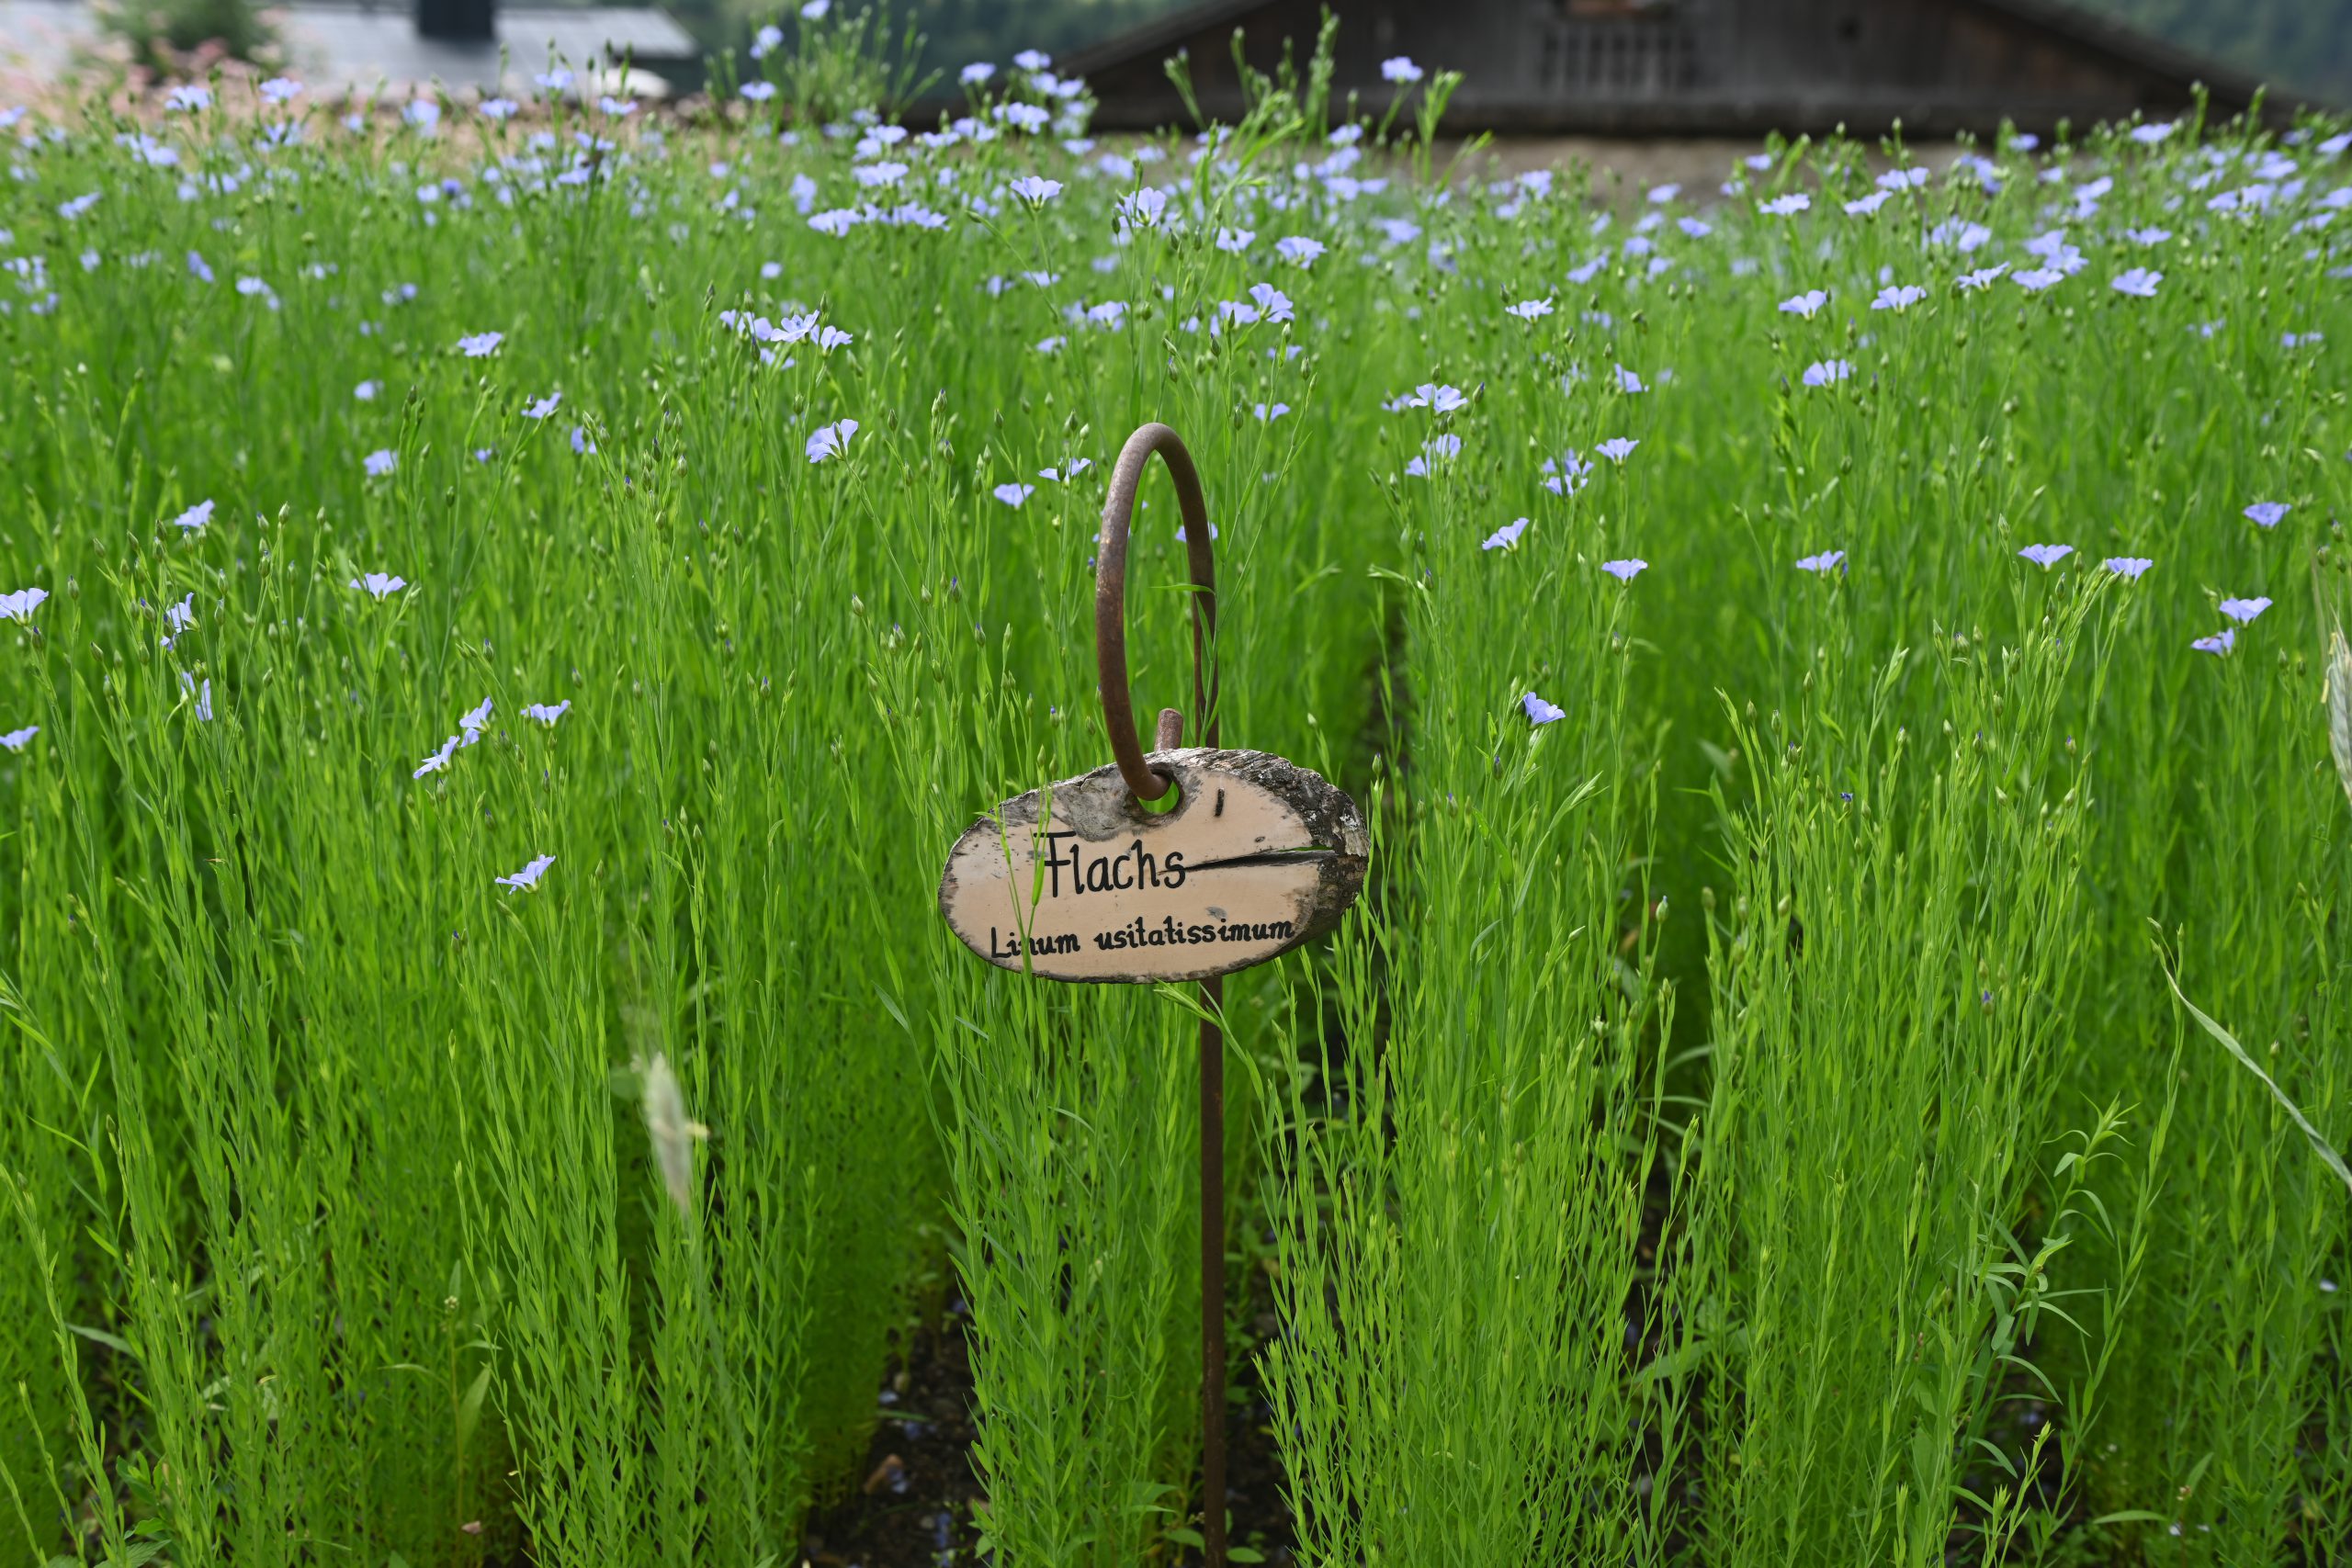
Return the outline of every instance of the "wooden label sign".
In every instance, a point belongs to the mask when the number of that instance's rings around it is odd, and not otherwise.
[[[1180,796],[1171,810],[1155,811],[1137,802],[1114,765],[1024,795],[978,820],[953,846],[940,888],[940,908],[957,936],[977,953],[1003,968],[1075,982],[1141,982],[1204,979],[1262,963],[1331,930],[1363,886],[1369,840],[1354,803],[1323,779],[1276,756],[1249,750],[1183,749],[1152,754],[1154,769],[1172,775]]]

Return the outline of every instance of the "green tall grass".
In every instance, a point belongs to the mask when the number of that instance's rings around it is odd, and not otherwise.
[[[1708,1557],[1725,1562],[1875,1560],[1939,1562],[1964,1519],[1989,1558],[2004,1551],[2047,1463],[2045,1422],[2015,1444],[1996,1426],[2054,1292],[2049,1267],[2085,1219],[2067,1204],[2033,1237],[2018,1235],[2029,1190],[2097,1153],[2105,1124],[2060,1139],[2049,1070],[2077,987],[2078,840],[2087,803],[2055,723],[2091,592],[2060,598],[2018,646],[1918,663],[1902,649],[1876,672],[1854,669],[1833,642],[1821,643],[1816,702],[1801,714],[1737,720],[1733,731],[1758,774],[1753,804],[1726,824],[1731,908],[1711,931],[1714,1038],[1709,1100],[1690,1125],[1689,1258],[1676,1280],[1703,1359]],[[1906,679],[1944,686],[1940,731],[1914,739],[1894,716]],[[1813,591],[1828,615],[1847,585],[1833,581]]]
[[[1657,1560],[1657,1502],[1632,1488],[1653,1403],[1636,1371],[1657,1311],[1636,1304],[1646,1176],[1659,1150],[1661,1072],[1645,1043],[1672,1010],[1651,968],[1655,930],[1644,866],[1657,774],[1626,708],[1639,581],[1623,586],[1597,570],[1607,522],[1550,518],[1498,561],[1483,560],[1475,491],[1444,471],[1422,493],[1402,492],[1412,761],[1374,786],[1386,884],[1374,907],[1341,937],[1329,980],[1340,1039],[1295,1078],[1277,1202],[1279,1291],[1289,1330],[1266,1357],[1277,1425],[1289,1435],[1302,1551],[1313,1561],[1583,1562]],[[1533,693],[1570,716],[1531,729],[1521,705]],[[1509,640],[1482,634],[1501,624],[1530,628]]]
[[[1950,152],[1776,142],[1706,192],[1436,166],[1443,75],[1340,128],[1313,62],[1213,138],[1085,143],[1084,103],[1031,70],[973,85],[975,122],[935,142],[799,116],[788,92],[694,123],[548,95],[514,119],[257,103],[16,122],[0,206],[0,592],[43,592],[0,626],[0,1542],[30,1562],[792,1562],[808,1511],[852,1485],[909,1332],[969,1332],[985,1510],[962,1523],[1001,1564],[1173,1562],[1200,1521],[1194,1015],[1189,994],[1046,986],[975,963],[931,914],[946,844],[993,803],[1107,761],[1086,613],[1106,465],[1128,429],[1164,419],[1191,444],[1217,530],[1223,739],[1291,756],[1357,791],[1376,828],[1374,888],[1329,948],[1236,979],[1227,992],[1233,1300],[1261,1258],[1280,1328],[1237,1374],[1267,1399],[1304,1562],[2325,1562],[2351,1550],[2345,1189],[2286,1108],[2349,1142],[2339,897],[2352,866],[2323,684],[2343,564],[2352,171],[2336,127],[2199,126]],[[1128,608],[1138,711],[1193,702],[1182,548],[1159,480],[1137,513]],[[762,67],[834,94],[894,90],[863,22]],[[2269,1075],[2268,1088],[2173,998],[2166,974]]]

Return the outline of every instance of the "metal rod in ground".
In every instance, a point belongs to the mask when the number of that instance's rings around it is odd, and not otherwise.
[[[1203,1533],[1206,1568],[1226,1568],[1226,1343],[1223,1214],[1224,1115],[1222,1031],[1212,1020],[1222,1016],[1222,978],[1212,977],[1200,983],[1201,1003],[1208,1015],[1200,1026],[1201,1142],[1201,1282],[1203,1367]]]
[[[1227,1568],[1225,1481],[1226,1348],[1224,1305],[1222,1032],[1218,1025],[1204,1018],[1200,1028],[1201,1074],[1201,1281],[1203,1366],[1203,1531],[1205,1568]],[[1182,714],[1175,708],[1161,708],[1156,720],[1155,750],[1170,750],[1182,744]],[[1221,1017],[1222,980],[1214,976],[1201,984],[1201,1001],[1210,1019]]]

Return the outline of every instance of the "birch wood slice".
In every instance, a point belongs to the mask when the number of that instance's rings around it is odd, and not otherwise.
[[[1272,755],[1247,750],[1183,749],[1151,754],[1154,767],[1173,776],[1180,796],[1173,809],[1156,813],[1136,802],[1114,765],[1016,797],[978,820],[953,846],[940,887],[940,910],[956,934],[977,954],[1003,968],[1069,981],[1135,983],[1202,979],[1261,964],[1330,931],[1362,889],[1369,840],[1353,801],[1317,775]]]

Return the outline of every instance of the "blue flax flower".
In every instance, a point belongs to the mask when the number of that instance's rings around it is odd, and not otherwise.
[[[859,428],[857,420],[847,418],[820,427],[807,438],[805,450],[808,461],[813,465],[845,453],[850,439]]]
[[[1287,295],[1271,284],[1261,282],[1251,285],[1248,292],[1265,321],[1275,323],[1288,322],[1295,320],[1293,303]]]
[[[551,855],[541,855],[535,857],[517,872],[510,875],[494,878],[495,883],[513,890],[534,890],[546,871],[553,863],[555,857]]]
[[[457,747],[460,745],[460,737],[453,735],[447,739],[435,753],[428,754],[413,772],[412,779],[422,779],[428,773],[445,770]]]
[[[1405,472],[1411,477],[1429,477],[1435,463],[1458,457],[1462,446],[1461,436],[1449,433],[1441,433],[1424,443],[1421,453],[1408,461]]]
[[[1557,460],[1547,458],[1541,466],[1544,488],[1556,495],[1572,496],[1589,483],[1596,466],[1584,460],[1575,449],[1570,448]]]
[[[1164,218],[1169,199],[1165,191],[1150,186],[1144,186],[1119,198],[1116,210],[1119,221],[1129,228],[1154,228],[1159,226]]]

